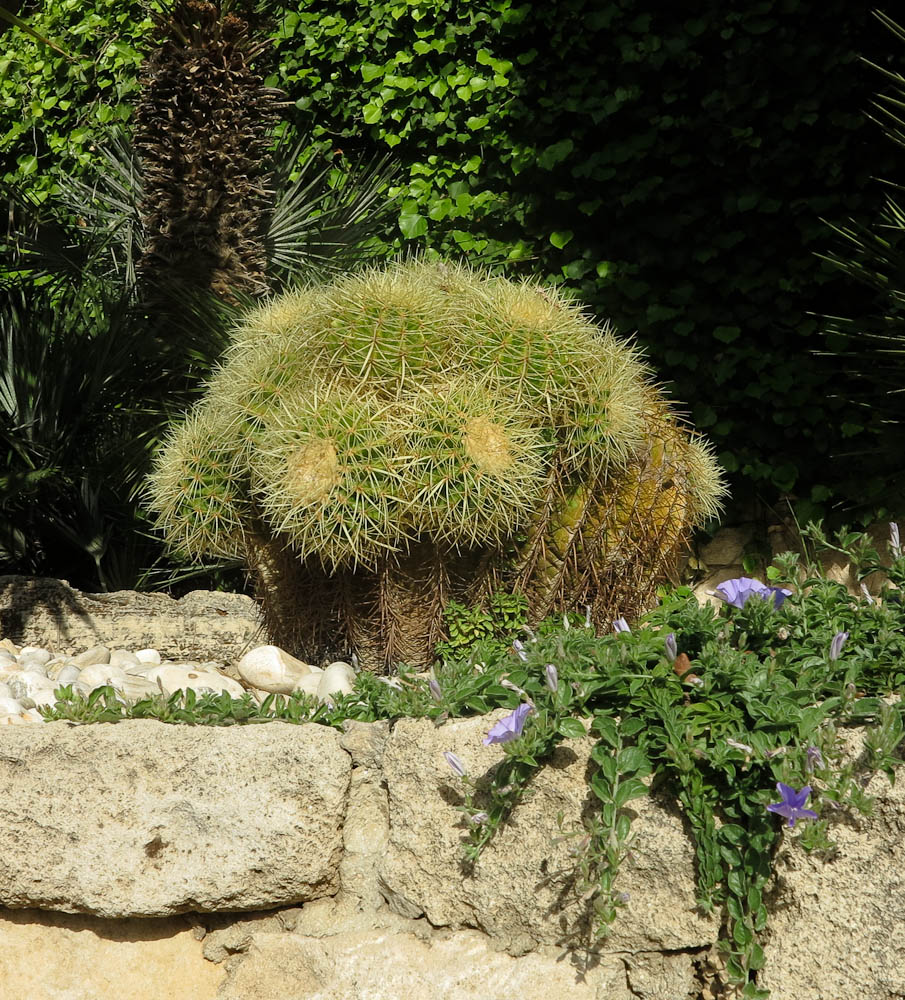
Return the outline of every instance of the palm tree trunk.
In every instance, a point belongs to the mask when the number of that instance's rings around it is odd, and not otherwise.
[[[135,144],[143,166],[144,196],[141,208],[147,244],[138,269],[144,299],[152,305],[172,303],[182,289],[194,293],[212,292],[225,301],[234,301],[234,295],[256,297],[266,293],[264,235],[271,194],[267,191],[268,149],[277,120],[278,91],[264,87],[259,66],[254,65],[270,42],[252,40],[249,18],[205,0],[177,0],[167,12],[156,17],[160,44],[144,65],[141,95],[135,115]]]

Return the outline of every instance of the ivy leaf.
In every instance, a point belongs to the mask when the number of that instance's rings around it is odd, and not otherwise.
[[[428,231],[428,224],[426,219],[416,211],[404,212],[399,215],[399,227],[404,236],[408,239],[413,239],[425,235]]]
[[[570,230],[552,232],[549,238],[551,244],[559,249],[563,248],[574,238],[574,232]]]
[[[364,82],[369,82],[379,76],[383,75],[385,71],[384,67],[379,65],[368,63],[363,63],[360,68],[360,71]]]
[[[537,157],[537,163],[542,169],[549,170],[554,166],[567,158],[570,153],[574,150],[574,143],[572,139],[567,138],[549,146]]]
[[[370,103],[363,108],[363,119],[366,124],[374,124],[380,120],[382,108],[382,104]]]

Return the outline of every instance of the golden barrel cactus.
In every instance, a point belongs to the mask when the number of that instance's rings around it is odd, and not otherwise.
[[[396,661],[425,665],[442,633],[443,609],[451,598],[478,603],[499,587],[525,593],[533,619],[590,604],[595,624],[643,610],[692,526],[717,512],[725,488],[708,446],[672,414],[635,349],[554,290],[486,275],[464,266],[411,260],[283,295],[247,315],[202,401],[163,445],[149,483],[149,501],[174,549],[197,556],[243,552],[255,578],[272,641],[312,661],[353,652],[370,669],[384,669]]]

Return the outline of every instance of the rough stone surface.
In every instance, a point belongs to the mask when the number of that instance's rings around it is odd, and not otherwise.
[[[766,962],[758,983],[772,989],[775,997],[799,1000],[831,1000],[852,996],[862,1000],[897,1000],[905,995],[905,826],[905,784],[901,778],[892,786],[884,774],[873,775],[865,791],[876,798],[873,816],[834,823],[829,831],[839,847],[836,857],[826,862],[794,845],[795,835],[787,833],[775,861],[775,884],[767,902],[770,918],[764,943]],[[860,749],[860,733],[846,733],[850,751],[856,758]]]
[[[346,720],[343,725],[343,733],[340,744],[352,757],[353,765],[373,769],[382,768],[383,755],[389,735],[389,723],[383,720],[371,723],[367,723],[354,720]]]
[[[447,749],[459,755],[470,775],[481,776],[503,758],[500,748],[481,745],[489,725],[504,714],[499,712],[485,718],[460,720],[436,729],[429,720],[399,720],[392,731],[383,758],[389,806],[389,845],[379,868],[380,887],[393,909],[408,917],[425,914],[432,924],[454,927],[480,927],[513,955],[528,951],[539,943],[575,947],[585,941],[589,912],[574,881],[575,859],[569,852],[574,841],[562,837],[555,817],[562,811],[564,830],[579,828],[583,810],[589,807],[587,777],[592,740],[566,741],[557,748],[551,761],[538,773],[527,796],[508,825],[500,830],[470,873],[462,870],[461,844],[465,835],[456,806],[461,803],[461,787],[443,758]],[[634,862],[626,865],[617,887],[631,895],[612,930],[606,950],[665,950],[709,947],[719,932],[715,916],[703,917],[695,908],[695,877],[692,851],[679,814],[660,800],[645,798],[634,801],[636,840],[633,848]]]
[[[257,603],[245,595],[195,590],[177,601],[163,594],[143,594],[131,591],[89,595],[71,588],[64,581],[18,576],[0,576],[0,635],[17,644],[45,647],[56,653],[80,653],[101,643],[109,649],[123,647],[132,650],[146,646],[158,649],[164,658],[209,660],[214,654],[221,661],[237,661],[250,646],[266,641]]]
[[[336,732],[317,725],[297,726],[279,722],[247,727],[193,728],[139,720],[110,725],[71,727],[64,723],[3,728],[0,739],[0,906],[33,907],[106,916],[167,915],[193,911],[243,910],[292,904],[336,892],[350,763]]]
[[[741,563],[745,547],[749,542],[754,533],[753,526],[747,525],[742,527],[722,529],[715,534],[712,540],[702,547],[700,551],[700,558],[707,566],[719,567]]]
[[[226,970],[203,959],[202,946],[193,934],[190,919],[183,917],[155,920],[132,919],[113,922],[86,916],[28,910],[0,912],[0,995],[6,1000],[185,1000],[215,1000]]]
[[[297,934],[262,934],[255,937],[247,955],[218,993],[218,1000],[303,1000],[398,1000],[405,997],[451,1000],[495,1000],[506,997],[536,1000],[638,1000],[627,988],[623,962],[609,957],[587,977],[558,957],[536,954],[516,959],[493,950],[484,934],[470,931],[426,941],[412,934],[361,931],[325,938],[304,937]],[[666,993],[670,1000],[681,1000],[683,993]]]

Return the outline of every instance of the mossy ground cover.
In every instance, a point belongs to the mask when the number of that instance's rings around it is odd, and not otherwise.
[[[126,709],[108,687],[83,698],[64,688],[46,717],[84,723],[147,717],[190,726],[252,724],[276,720],[341,726],[344,721],[427,717],[440,727],[447,719],[505,709],[510,713],[489,730],[485,742],[500,743],[503,759],[484,775],[469,775],[454,754],[447,761],[463,787],[464,862],[473,863],[528,789],[533,776],[561,740],[589,734],[595,741],[590,788],[600,808],[578,837],[577,865],[587,884],[601,938],[624,904],[618,879],[632,842],[630,802],[654,789],[676,796],[687,818],[696,851],[699,905],[722,913],[727,973],[739,996],[766,996],[755,981],[764,957],[759,940],[769,918],[763,899],[784,824],[803,849],[833,857],[833,827],[849,810],[869,814],[872,802],[863,792],[865,774],[880,770],[894,777],[903,730],[900,694],[905,683],[905,562],[895,530],[883,561],[864,535],[848,532],[831,541],[816,527],[807,532],[812,543],[846,551],[862,579],[883,566],[888,581],[877,594],[854,595],[819,572],[816,561],[790,553],[777,558],[764,585],[739,580],[720,589],[730,598],[719,607],[700,604],[688,588],[662,590],[659,605],[630,631],[620,620],[609,634],[597,636],[582,610],[525,629],[522,601],[502,595],[485,611],[451,607],[449,637],[430,673],[418,673],[402,664],[389,677],[360,673],[354,693],[323,706],[301,695],[239,699],[188,694],[148,699]],[[864,753],[856,763],[844,756],[840,732],[847,726],[865,727]]]

